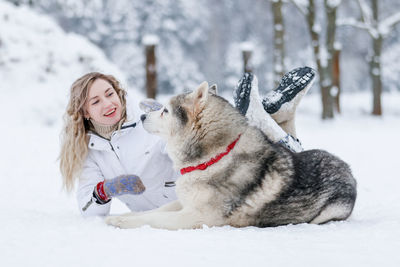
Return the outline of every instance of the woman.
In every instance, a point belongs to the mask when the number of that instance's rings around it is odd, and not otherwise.
[[[174,188],[174,182],[179,174],[173,170],[171,161],[165,151],[165,143],[155,136],[149,134],[139,125],[128,118],[126,107],[126,93],[121,87],[119,83],[113,76],[94,72],[85,75],[75,81],[71,87],[70,99],[66,110],[60,159],[60,168],[65,186],[69,191],[73,188],[76,178],[79,182],[77,196],[80,211],[84,216],[109,215],[111,204],[111,198],[116,197],[124,203],[133,211],[142,211],[156,208],[176,199]],[[285,75],[279,87],[261,102],[258,95],[257,80],[250,74],[246,74],[239,83],[234,95],[235,103],[240,112],[248,117],[250,122],[261,128],[272,140],[286,144],[292,150],[302,150],[295,139],[294,114],[298,102],[311,85],[314,77],[314,71],[309,68],[299,68]],[[156,102],[147,102],[155,110],[158,106]],[[271,118],[265,111],[271,113],[277,121]]]

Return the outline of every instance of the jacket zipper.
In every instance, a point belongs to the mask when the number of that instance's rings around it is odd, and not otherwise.
[[[112,150],[116,156],[122,167],[122,165],[120,159],[113,146],[110,140],[109,143],[111,147]]]

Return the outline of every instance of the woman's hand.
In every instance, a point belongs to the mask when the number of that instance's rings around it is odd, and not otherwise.
[[[142,100],[139,104],[140,109],[146,113],[147,113],[159,110],[160,109],[164,106],[163,105],[155,100],[150,98]]]
[[[94,195],[98,203],[101,204],[107,203],[112,197],[121,195],[130,194],[136,195],[141,194],[145,191],[145,187],[139,177],[135,175],[122,175],[112,179],[106,180],[97,184],[94,189]]]

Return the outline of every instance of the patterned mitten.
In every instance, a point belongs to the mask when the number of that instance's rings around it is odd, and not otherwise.
[[[153,112],[151,111],[156,111],[162,108],[164,106],[155,100],[150,98],[149,98],[147,99],[142,100],[139,104],[140,109],[146,113]]]
[[[142,193],[145,191],[145,187],[139,177],[135,175],[122,175],[113,179],[107,180],[100,182],[95,186],[93,191],[92,196],[85,206],[81,210],[86,211],[94,202],[102,205],[108,203],[112,197],[126,194],[130,194],[137,195]]]
[[[113,197],[122,195],[129,194],[137,195],[142,193],[145,191],[145,187],[139,177],[135,175],[122,175],[112,179],[106,180],[97,184],[94,190],[94,194],[99,203],[102,204],[106,203]]]

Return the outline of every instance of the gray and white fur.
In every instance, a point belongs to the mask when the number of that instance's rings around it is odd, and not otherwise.
[[[195,92],[173,97],[165,107],[158,111],[149,113],[143,121],[144,128],[151,133],[157,134],[167,141],[167,150],[177,169],[193,166],[206,162],[226,150],[228,145],[240,136],[234,148],[218,162],[203,170],[196,170],[183,175],[177,180],[176,189],[178,200],[152,211],[141,213],[132,213],[121,216],[111,216],[106,219],[106,223],[123,228],[135,228],[144,225],[165,229],[185,229],[229,225],[236,227],[244,227],[248,226],[267,227],[290,224],[309,223],[320,224],[336,220],[344,220],[350,216],[356,200],[356,182],[348,165],[337,157],[323,150],[311,150],[298,153],[293,153],[280,144],[273,143],[261,130],[253,126],[249,126],[245,118],[226,100],[216,95],[214,90],[204,81]]]

